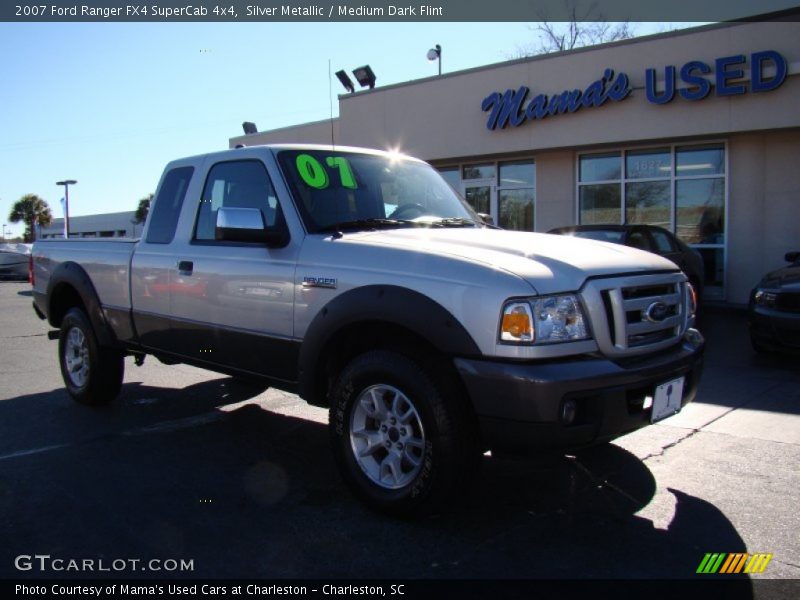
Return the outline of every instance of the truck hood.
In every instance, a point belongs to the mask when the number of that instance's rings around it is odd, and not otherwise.
[[[758,287],[770,289],[780,289],[784,291],[788,291],[795,292],[800,291],[800,265],[795,265],[787,266],[769,273],[760,281]]]
[[[448,255],[512,273],[524,279],[540,294],[577,291],[588,277],[637,273],[649,271],[676,271],[674,263],[654,254],[620,245],[566,236],[490,229],[471,228],[415,228],[346,233],[340,241],[368,245],[385,245],[417,253],[436,255]]]

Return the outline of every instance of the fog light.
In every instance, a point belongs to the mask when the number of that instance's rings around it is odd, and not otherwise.
[[[575,419],[577,412],[577,404],[575,400],[565,400],[562,404],[560,418],[561,422],[565,425],[569,425],[573,423]]]

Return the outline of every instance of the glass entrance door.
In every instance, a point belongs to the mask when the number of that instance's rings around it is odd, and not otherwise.
[[[497,217],[494,208],[496,201],[494,191],[494,186],[486,182],[470,182],[463,185],[463,195],[465,199],[476,212],[492,215],[496,223]]]
[[[477,212],[491,215],[495,224],[504,229],[523,231],[534,231],[535,179],[535,162],[531,159],[513,161],[466,165],[462,167],[461,191],[464,198]]]

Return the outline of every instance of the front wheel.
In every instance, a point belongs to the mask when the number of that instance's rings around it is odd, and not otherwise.
[[[67,391],[73,399],[82,404],[93,405],[107,404],[118,395],[123,380],[124,368],[123,354],[116,349],[104,347],[99,345],[90,322],[84,311],[77,308],[69,310],[62,320],[59,338],[59,361],[62,375]]]
[[[466,407],[443,377],[433,377],[414,361],[399,353],[381,350],[369,352],[355,358],[344,370],[334,386],[330,411],[330,429],[333,452],[345,481],[355,494],[373,508],[398,516],[414,516],[430,512],[440,507],[459,489],[466,485],[477,455],[474,430]]]

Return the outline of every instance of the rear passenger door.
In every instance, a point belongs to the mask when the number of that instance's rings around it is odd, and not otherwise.
[[[171,351],[175,349],[170,334],[170,278],[174,263],[173,247],[177,225],[185,199],[191,187],[197,185],[192,180],[195,169],[191,164],[172,164],[168,166],[157,189],[143,236],[135,250],[131,265],[131,298],[133,323],[140,343],[150,349]],[[116,331],[123,330],[115,326]]]
[[[293,339],[293,313],[294,273],[301,240],[292,238],[285,248],[270,248],[263,243],[219,241],[215,239],[216,216],[220,207],[252,208],[260,210],[267,228],[285,226],[282,208],[264,163],[256,158],[209,163],[190,239],[178,246],[172,265],[171,307],[172,333],[182,355],[201,362],[207,362],[286,381],[295,381],[299,344]]]

